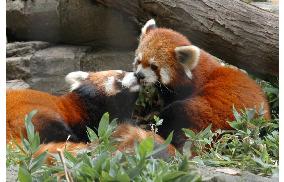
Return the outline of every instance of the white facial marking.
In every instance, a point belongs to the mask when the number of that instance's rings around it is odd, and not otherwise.
[[[154,19],[152,19],[146,22],[146,23],[141,30],[142,34],[145,34],[147,31],[149,27],[157,25],[156,24],[156,23]]]
[[[136,85],[131,87],[130,87],[129,91],[132,92],[138,92],[140,89],[140,85]]]
[[[167,84],[170,83],[171,78],[170,77],[170,71],[169,73],[168,69],[164,68],[161,68],[160,71],[161,80],[163,84]]]
[[[146,84],[150,84],[155,83],[158,79],[157,75],[156,74],[150,67],[144,68],[143,68],[141,64],[139,65],[138,66],[136,72],[136,73],[141,72],[143,75],[144,73],[145,78],[142,80],[140,80]]]
[[[114,76],[111,76],[110,78],[109,76],[105,83],[104,86],[105,84],[105,92],[109,95],[111,95],[115,93],[114,87],[114,83],[115,79]]]
[[[75,71],[77,72],[72,72],[66,75],[65,80],[69,85],[70,83],[70,91],[72,91],[79,87],[81,83],[81,81],[85,80],[89,75],[89,73],[81,71]]]
[[[138,53],[138,54],[135,58],[133,64],[132,62],[133,65],[137,64],[138,60],[142,60],[142,53]]]
[[[139,86],[138,81],[136,77],[133,72],[129,72],[131,73],[126,73],[126,74],[122,80],[122,86],[126,88],[129,88],[130,93],[131,92],[135,92],[139,91],[140,87],[140,84]]]
[[[151,58],[149,61],[150,64],[155,64],[156,62],[154,58]]]
[[[134,75],[134,73],[126,73],[126,74],[122,80],[122,86],[128,88],[129,88],[135,84],[137,84],[137,79]]]

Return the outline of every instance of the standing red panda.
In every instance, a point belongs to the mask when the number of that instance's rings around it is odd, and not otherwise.
[[[133,65],[135,73],[141,84],[148,85],[156,85],[166,105],[160,115],[160,118],[164,119],[164,123],[159,129],[159,134],[164,137],[168,135],[170,131],[174,130],[173,144],[177,147],[181,147],[185,141],[185,137],[180,128],[188,128],[199,131],[211,124],[213,129],[229,129],[230,127],[226,121],[232,118],[232,109],[234,105],[237,110],[247,108],[259,108],[262,103],[266,111],[265,116],[266,120],[270,118],[269,107],[265,96],[262,90],[249,76],[237,69],[223,66],[209,54],[196,46],[192,45],[186,37],[179,33],[170,29],[162,28],[157,28],[154,19],[147,22],[142,29],[140,40]]]
[[[6,116],[6,124],[7,128],[6,132],[7,144],[13,138],[16,142],[20,143],[20,133],[26,136],[24,121],[25,115],[33,110],[38,110],[37,114],[33,117],[32,121],[35,127],[35,130],[39,132],[41,143],[44,143],[38,152],[38,154],[47,149],[51,152],[56,152],[56,149],[65,145],[65,142],[69,135],[71,136],[67,148],[70,151],[76,151],[79,149],[87,147],[88,138],[86,130],[86,126],[93,128],[97,128],[101,117],[105,112],[109,112],[112,117],[121,120],[130,118],[138,95],[139,86],[133,72],[127,72],[119,70],[111,70],[92,73],[83,72],[79,71],[70,73],[66,76],[66,80],[71,86],[71,92],[61,96],[56,96],[46,93],[29,89],[23,90],[7,90],[6,97]],[[120,124],[113,135],[114,138],[119,140],[119,144],[118,149],[122,150],[133,145],[135,140],[141,141],[152,133],[127,124]],[[156,143],[163,143],[163,138],[156,136]]]

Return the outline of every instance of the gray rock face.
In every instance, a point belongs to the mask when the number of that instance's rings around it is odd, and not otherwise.
[[[47,42],[37,41],[31,41],[27,42],[18,42],[8,43],[6,46],[6,56],[9,57],[14,57],[26,55],[31,54],[39,50],[49,47],[51,44]]]
[[[252,2],[251,4],[260,8],[271,12],[277,14],[279,14],[279,5],[277,3],[267,2]]]
[[[80,62],[81,58],[85,55],[85,53],[88,49],[88,47],[69,46],[54,46],[37,52],[31,57],[30,66],[31,79],[28,80],[28,82],[34,90],[35,89],[40,90],[52,93],[60,93],[65,92],[69,88],[65,81],[65,76],[70,72],[80,70]]]
[[[86,71],[96,71],[105,70],[116,69],[128,71],[132,71],[133,69],[132,64],[134,57],[134,52],[130,51],[119,52],[115,51],[91,51],[93,52],[88,52],[85,57],[81,60],[81,70]]]
[[[31,77],[30,72],[30,59],[35,52],[42,49],[49,47],[51,44],[46,42],[35,41],[32,41],[28,42],[20,42],[8,43],[6,47],[6,54],[7,58],[6,60],[7,80],[20,79],[26,80],[27,79]]]
[[[52,42],[57,42],[81,45],[91,45],[97,47],[106,47],[110,46],[126,48],[127,47],[134,47],[137,42],[137,37],[140,31],[136,24],[121,14],[114,10],[97,5],[94,1],[86,0],[41,0],[33,1],[11,0],[7,0],[7,8],[6,12],[7,20],[8,39],[12,37],[17,40],[40,40]]]
[[[10,81],[6,81],[6,89],[26,89],[31,87],[27,84],[27,83],[22,80],[8,80]]]
[[[29,68],[30,61],[30,57],[32,56],[25,56],[23,57],[11,57],[6,59],[6,68],[7,72],[6,77],[8,80],[19,79],[26,79],[30,78],[30,66]]]
[[[198,169],[197,170],[202,177],[202,181],[205,182],[278,182],[279,179],[276,177],[271,178],[256,175],[249,172],[244,171],[240,171],[240,173],[236,175],[227,174],[222,172],[218,172],[217,169],[221,169],[221,168],[205,166],[200,166],[196,168]],[[234,170],[238,170],[239,172],[239,169],[232,169]]]
[[[106,50],[96,51],[87,46],[54,45],[46,42],[30,41],[32,42],[23,42],[7,43],[7,57],[6,61],[7,73],[7,80],[21,79],[28,83],[32,89],[44,91],[55,94],[60,94],[65,92],[70,88],[65,82],[65,76],[72,71],[84,70],[82,71],[97,71],[113,69],[119,69],[128,71],[132,71],[132,64],[134,56],[134,52],[130,51],[121,51],[123,52]]]

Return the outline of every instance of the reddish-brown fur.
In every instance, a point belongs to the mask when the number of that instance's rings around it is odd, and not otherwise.
[[[28,89],[24,90],[7,90],[6,97],[7,102],[6,105],[6,126],[7,124],[6,134],[7,142],[12,138],[20,138],[20,134],[21,132],[26,136],[24,121],[26,114],[37,108],[38,113],[34,116],[33,121],[34,125],[39,131],[42,125],[37,121],[44,118],[50,120],[55,120],[61,118],[65,121],[70,122],[66,124],[72,125],[77,123],[75,122],[81,121],[85,113],[80,106],[78,102],[77,97],[74,93],[70,93],[66,95],[62,96],[54,96],[47,93],[42,92]]]
[[[140,142],[144,139],[149,138],[154,138],[156,143],[161,144],[165,143],[164,142],[163,138],[156,134],[154,136],[153,132],[144,130],[138,127],[133,126],[129,124],[120,124],[116,129],[112,136],[113,139],[117,141],[117,149],[122,152],[126,151],[130,152],[134,152],[134,145],[135,141]],[[91,150],[91,148],[96,147],[96,144],[77,143],[69,142],[57,142],[59,143],[54,143],[42,144],[37,152],[35,153],[35,157],[44,152],[47,151],[52,154],[54,154],[58,153],[58,150],[62,150],[65,149],[74,155],[77,155],[78,152],[84,150]],[[174,156],[176,151],[176,149],[171,145],[170,144],[167,148],[167,153],[172,156]],[[53,160],[52,156],[48,156],[47,161],[47,163],[52,164]]]
[[[13,139],[17,144],[21,144],[21,132],[25,138],[27,135],[24,122],[25,116],[33,110],[36,109],[37,111],[36,115],[31,119],[37,132],[44,138],[49,138],[48,142],[41,141],[42,143],[39,150],[35,155],[36,156],[47,150],[51,153],[57,153],[57,149],[65,148],[72,153],[75,154],[80,150],[89,148],[89,144],[79,138],[76,142],[72,141],[65,142],[69,133],[73,134],[73,130],[77,130],[77,124],[80,128],[78,130],[86,133],[86,128],[83,126],[88,126],[88,124],[94,125],[96,123],[83,123],[87,118],[87,107],[93,107],[89,105],[85,106],[78,94],[78,92],[71,92],[61,96],[55,96],[44,92],[27,89],[25,90],[7,90],[6,95],[6,142],[10,143]],[[152,136],[151,132],[126,124],[120,124],[113,135],[114,138],[118,140],[118,150],[127,150],[132,148],[135,140],[139,141]],[[113,76],[121,79],[122,73],[115,71],[104,72],[90,73],[88,78],[83,87],[95,86],[97,94],[89,93],[89,92],[94,90],[87,89],[87,94],[98,95],[93,97],[96,97],[102,98],[102,103],[104,98],[113,98],[114,96],[110,96],[105,91],[105,82],[108,77]],[[156,143],[163,143],[163,139],[156,134],[155,139]],[[168,146],[168,153],[173,155],[175,150],[174,150],[173,146]],[[91,99],[88,104],[96,105],[96,103]],[[62,124],[59,129],[56,124]],[[100,119],[100,113],[91,113],[97,114]],[[91,110],[95,112],[98,110]],[[95,100],[100,102],[99,99]],[[84,93],[84,90],[80,92]],[[132,100],[129,97],[128,100]]]
[[[171,78],[170,82],[166,86],[167,88],[174,91],[174,94],[165,95],[164,99],[169,101],[159,117],[165,119],[163,126],[159,129],[160,133],[163,137],[167,136],[171,130],[175,130],[174,144],[178,147],[182,146],[185,138],[181,131],[181,128],[188,128],[199,131],[211,124],[214,130],[218,128],[223,129],[231,129],[227,122],[232,119],[232,111],[233,105],[238,110],[246,108],[259,108],[262,103],[264,104],[265,114],[265,119],[270,119],[269,105],[265,96],[259,85],[246,74],[236,68],[226,67],[217,62],[211,55],[201,50],[198,65],[191,70],[192,76],[192,80],[187,77],[181,63],[177,60],[175,48],[181,46],[189,46],[191,44],[186,37],[172,30],[163,28],[156,28],[148,31],[145,35],[141,35],[140,42],[135,54],[143,54],[143,58],[135,65],[135,69],[140,62],[144,68],[149,67],[149,60],[153,57],[158,65],[158,71],[155,71],[156,75],[162,67],[169,70]],[[160,79],[160,75],[156,76]],[[165,93],[161,92],[162,96]]]

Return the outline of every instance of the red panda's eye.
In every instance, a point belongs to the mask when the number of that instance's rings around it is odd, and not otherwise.
[[[137,60],[137,64],[141,64],[141,60]]]
[[[150,65],[150,66],[152,70],[157,70],[158,68],[158,66],[153,64]]]

